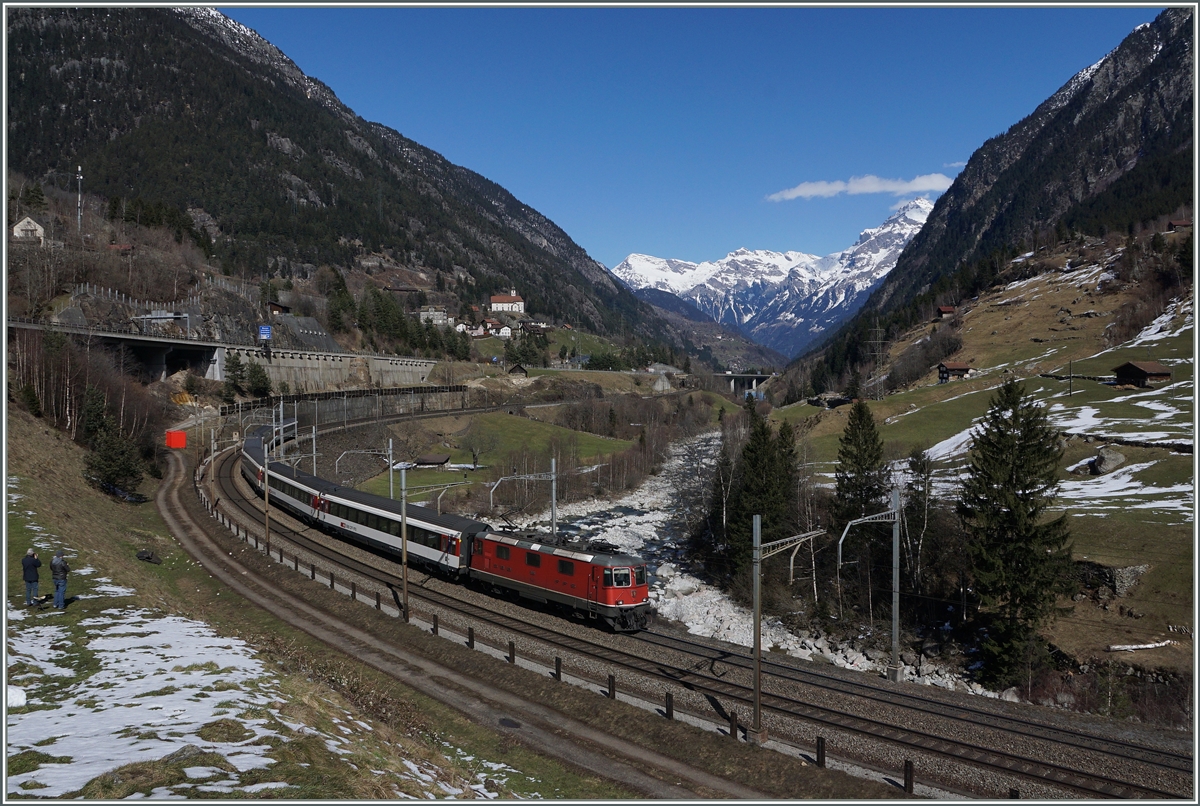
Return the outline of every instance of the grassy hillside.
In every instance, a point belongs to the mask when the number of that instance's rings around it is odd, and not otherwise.
[[[1191,298],[1178,301],[1135,338],[1115,347],[1104,346],[1104,334],[1134,291],[1101,293],[1102,267],[1039,274],[990,291],[960,310],[963,348],[948,360],[967,362],[977,370],[966,379],[939,384],[934,370],[909,389],[869,403],[890,459],[903,459],[913,448],[927,448],[937,461],[939,482],[948,501],[956,496],[955,482],[964,465],[971,429],[986,412],[993,392],[1011,372],[1023,379],[1028,392],[1046,405],[1052,422],[1067,436],[1058,505],[1071,519],[1075,558],[1117,567],[1148,565],[1149,569],[1129,596],[1104,610],[1085,600],[1053,628],[1052,640],[1077,656],[1102,655],[1108,644],[1145,643],[1184,636],[1168,631],[1168,625],[1193,626],[1194,508],[1193,454],[1174,452],[1170,444],[1194,444],[1194,328]],[[849,406],[828,410],[801,403],[775,410],[775,419],[794,421],[816,417],[809,448],[817,470],[830,485]],[[1172,369],[1171,383],[1148,389],[1117,387],[1082,376],[1111,376],[1114,367],[1132,360],[1155,360]],[[1192,642],[1138,653],[1138,662],[1191,669]],[[1086,464],[1103,444],[1110,444],[1127,458],[1124,464],[1103,476],[1088,475]],[[931,331],[928,324],[915,329],[892,349],[892,358]],[[1141,447],[1128,442],[1162,443],[1165,447]]]

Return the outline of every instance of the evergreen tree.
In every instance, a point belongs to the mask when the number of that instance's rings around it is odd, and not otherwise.
[[[251,360],[246,370],[246,387],[249,394],[254,397],[265,397],[270,395],[271,391],[271,383],[269,378],[266,373],[265,368],[256,361]]]
[[[92,448],[94,439],[106,420],[106,404],[103,394],[95,387],[89,385],[85,390],[80,419],[79,436],[80,443]]]
[[[85,458],[85,476],[98,485],[111,485],[126,492],[135,492],[143,477],[143,464],[139,456],[138,447],[134,441],[122,434],[110,417],[105,417],[100,427],[96,431],[92,441],[92,450]]]
[[[1057,598],[1071,591],[1071,549],[1066,514],[1051,520],[1046,517],[1056,495],[1062,449],[1044,408],[1025,394],[1024,386],[1010,378],[997,392],[972,445],[958,512],[968,533],[968,546],[976,592],[994,617],[984,644],[985,677],[995,682],[1010,682],[1036,640],[1036,631],[1055,615]]]
[[[839,441],[838,466],[835,472],[836,483],[835,512],[842,523],[879,512],[886,508],[887,484],[887,472],[883,456],[883,442],[877,431],[870,408],[860,399],[851,409],[845,430]]]
[[[42,186],[37,182],[33,182],[25,188],[21,201],[28,211],[35,214],[44,212],[47,207],[47,204]]]
[[[795,519],[794,496],[797,470],[793,428],[785,422],[774,435],[767,419],[754,412],[753,400],[748,400],[746,409],[750,417],[750,435],[739,459],[735,484],[729,497],[727,527],[727,556],[735,572],[747,567],[752,560],[753,534],[753,515],[761,515],[761,540],[765,543],[794,534]]]
[[[242,362],[238,353],[234,352],[227,355],[225,363],[225,383],[234,393],[241,393],[243,390],[243,385],[245,378],[245,367]]]

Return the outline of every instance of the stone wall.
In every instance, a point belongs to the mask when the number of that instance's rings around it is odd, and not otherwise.
[[[264,367],[274,389],[278,389],[281,383],[287,383],[289,392],[298,394],[303,393],[353,389],[380,388],[423,384],[437,362],[429,360],[383,356],[369,356],[346,353],[325,353],[284,350],[272,350],[268,358],[261,349],[227,347],[219,350],[214,371],[209,374],[217,380],[224,380],[224,364],[228,355],[237,353],[244,366],[253,361]]]

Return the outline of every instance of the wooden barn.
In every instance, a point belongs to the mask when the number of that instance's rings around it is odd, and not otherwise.
[[[1171,382],[1171,370],[1157,361],[1132,361],[1113,368],[1118,385],[1132,385],[1140,387],[1146,387],[1152,384]]]
[[[959,379],[964,377],[971,372],[972,368],[970,365],[962,362],[941,362],[938,366],[939,383],[945,383],[953,379]]]

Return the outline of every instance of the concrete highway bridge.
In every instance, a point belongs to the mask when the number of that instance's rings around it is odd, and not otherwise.
[[[722,375],[714,375],[715,380],[723,380],[729,384],[729,389],[731,393],[744,395],[749,392],[756,391],[760,384],[775,376],[769,374],[747,373],[737,373],[727,372]]]
[[[86,326],[9,316],[7,323],[10,345],[22,334],[51,331],[93,340],[100,344],[122,347],[141,364],[149,378],[160,379],[187,368],[208,379],[224,381],[226,359],[236,354],[244,365],[252,360],[263,366],[274,387],[284,382],[295,393],[312,392],[347,386],[364,387],[393,387],[424,383],[437,362],[425,359],[343,352],[269,349],[256,345],[223,342],[194,338],[143,333],[132,327],[125,329]]]

